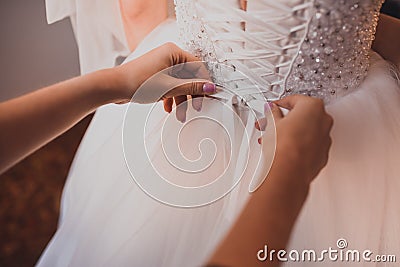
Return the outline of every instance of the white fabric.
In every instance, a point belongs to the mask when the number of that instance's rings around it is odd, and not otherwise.
[[[237,82],[237,91],[247,90],[247,100],[263,97],[270,100],[274,100],[288,94],[302,94],[321,98],[327,103],[347,94],[360,85],[368,71],[368,52],[373,41],[382,0],[367,1],[351,0],[344,1],[328,0],[264,0],[248,1],[246,11],[242,11],[237,0],[192,0],[175,0],[178,24],[185,48],[207,62],[217,62],[233,66],[237,70],[244,72],[257,86],[251,85],[250,87],[241,81]],[[231,74],[209,67],[215,80],[224,85],[230,82]]]
[[[98,110],[80,146],[63,193],[63,205],[59,228],[40,259],[37,266],[198,266],[202,264],[231,225],[247,198],[250,175],[245,175],[243,181],[226,198],[207,206],[194,209],[180,209],[161,204],[146,195],[133,181],[126,167],[122,150],[122,123],[126,106],[108,105]],[[351,248],[370,249],[375,253],[390,254],[400,251],[400,215],[398,204],[400,200],[399,160],[400,142],[400,97],[399,86],[390,75],[387,63],[376,54],[372,54],[371,67],[366,79],[356,91],[328,106],[328,112],[336,119],[332,134],[333,144],[328,165],[313,184],[308,200],[295,227],[289,247],[312,249],[335,247],[337,238],[346,238]],[[177,26],[170,19],[153,31],[128,59],[132,59],[167,41],[177,42]],[[256,137],[258,132],[254,130],[254,120],[243,107],[237,111],[251,133],[251,149],[258,149]],[[203,108],[218,114],[229,125],[231,119],[215,107],[207,105]],[[207,129],[210,135],[222,144],[220,136],[211,129]],[[239,142],[243,133],[241,128],[234,135],[234,142]],[[156,111],[161,121],[165,114],[159,104]],[[226,162],[221,158],[215,168],[224,169]],[[149,153],[155,155],[160,151],[157,147]],[[310,262],[302,262],[299,266],[310,266]]]
[[[301,44],[305,40],[308,25],[312,16],[313,1],[301,1],[297,0],[283,1],[258,0],[248,2],[246,12],[239,7],[239,1],[233,0],[222,0],[218,1],[206,0],[189,1],[185,0],[175,0],[178,24],[182,41],[186,49],[205,61],[225,64],[245,73],[253,81],[250,85],[238,79],[233,72],[226,72],[210,67],[215,80],[220,84],[232,87],[231,79],[237,83],[236,90],[241,95],[251,95],[257,99],[278,99],[284,92],[285,81],[292,67],[292,63],[300,48]]]
[[[78,46],[81,73],[84,74],[101,69],[115,66],[115,61],[118,56],[128,56],[129,50],[126,39],[120,12],[119,1],[99,0],[65,0],[61,1],[57,0],[46,0],[46,11],[48,23],[53,23],[66,17],[70,18]]]
[[[47,22],[50,24],[69,17],[74,31],[79,51],[79,57],[81,73],[84,74],[100,69],[113,67],[116,63],[116,59],[120,56],[124,57],[130,54],[129,48],[124,31],[119,1],[117,0],[46,0],[46,10]],[[168,1],[168,11],[170,18],[175,16],[173,1]]]

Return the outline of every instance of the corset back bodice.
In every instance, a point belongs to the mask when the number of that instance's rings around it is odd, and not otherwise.
[[[219,63],[231,66],[231,72],[218,70],[218,64],[208,65],[217,83],[226,84],[235,81],[237,91],[248,98],[258,97],[260,91],[265,99],[275,99],[290,94],[299,93],[321,98],[328,102],[351,91],[359,86],[368,71],[369,54],[377,23],[382,0],[262,0],[248,1],[247,11],[240,10],[237,0],[175,0],[177,20],[182,41],[186,48],[208,63]],[[253,85],[253,89],[240,82],[232,72],[237,70],[244,74]]]

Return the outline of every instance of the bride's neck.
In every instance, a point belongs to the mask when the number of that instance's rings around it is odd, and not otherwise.
[[[135,50],[138,45],[151,31],[168,17],[168,12],[167,1],[153,0],[120,0],[120,9],[124,26],[124,29],[129,47],[131,51]]]

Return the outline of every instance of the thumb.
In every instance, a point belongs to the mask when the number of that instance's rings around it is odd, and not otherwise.
[[[265,131],[266,127],[268,124],[268,120],[272,118],[275,122],[276,121],[280,120],[284,116],[282,112],[279,107],[275,104],[271,102],[266,102],[264,105],[264,118],[260,119],[256,121],[255,126],[258,130],[263,131]]]
[[[276,101],[274,101],[275,104],[281,107],[286,109],[291,110],[299,103],[303,101],[307,101],[307,100],[309,97],[302,95],[298,95],[292,95],[288,96]]]
[[[269,110],[270,110],[275,121],[277,121],[283,118],[284,116],[281,110],[275,103],[271,102],[266,102],[264,106],[264,112],[266,116],[267,117]]]
[[[165,96],[168,97],[173,97],[183,95],[207,95],[212,94],[216,92],[216,86],[215,84],[205,80],[193,79],[178,79],[177,83],[178,85],[168,92]]]
[[[256,123],[256,128],[260,129],[258,130],[263,130],[262,127],[265,127],[266,132],[270,131],[277,121],[281,120],[284,116],[281,110],[277,105],[272,102],[266,102],[264,105],[264,118]],[[267,138],[268,138],[272,135],[268,134],[263,134],[262,138],[258,139],[259,144],[264,143],[266,142],[260,140]],[[269,120],[271,120],[271,116],[275,123],[268,123]]]

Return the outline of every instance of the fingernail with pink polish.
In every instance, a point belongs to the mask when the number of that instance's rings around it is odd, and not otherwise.
[[[264,112],[266,112],[272,109],[273,107],[273,103],[271,102],[266,102],[264,105]]]
[[[272,102],[268,102],[270,109],[273,109],[275,106],[276,105]]]
[[[193,98],[192,101],[192,105],[194,109],[198,112],[202,111],[201,110],[202,105],[202,101],[201,99],[196,97],[197,98]]]
[[[206,93],[214,93],[216,90],[216,85],[213,83],[205,83],[203,86],[203,92]]]
[[[181,123],[185,123],[186,121],[186,117],[180,117],[182,118],[177,118]]]

